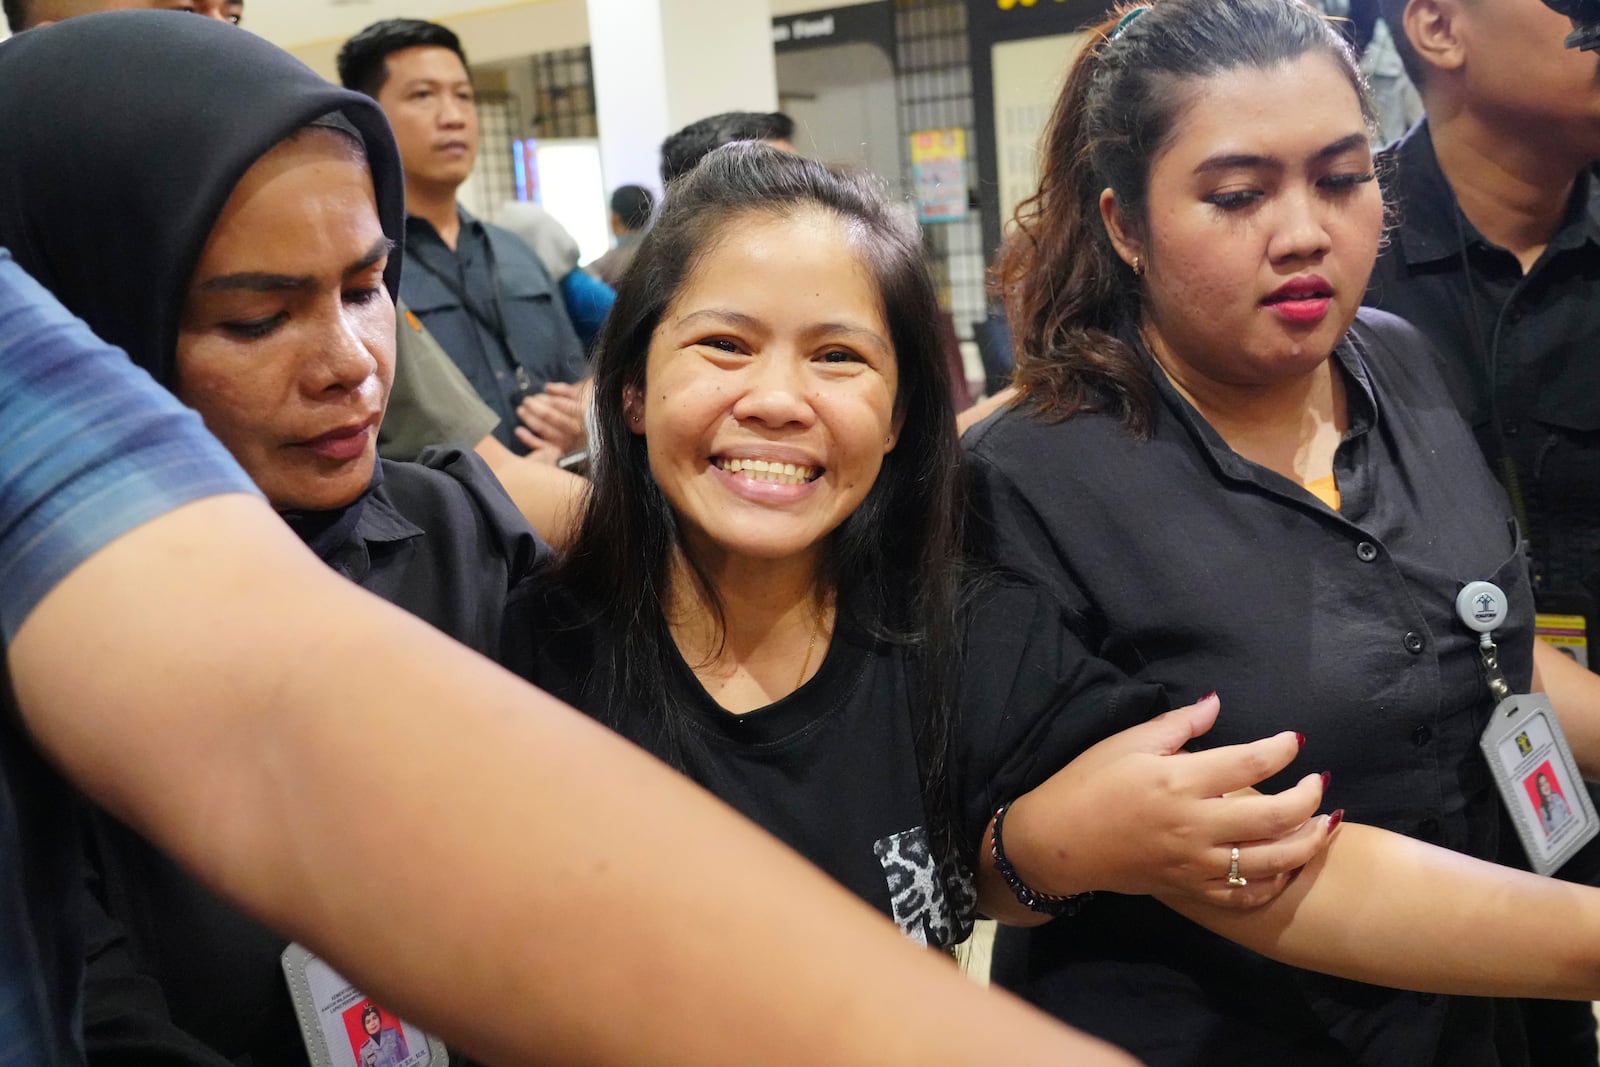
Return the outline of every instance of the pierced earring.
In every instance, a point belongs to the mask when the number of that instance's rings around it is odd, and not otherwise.
[[[633,413],[630,417],[630,421],[635,425],[639,423],[640,417],[638,413]]]
[[[1144,265],[1140,256],[1134,256],[1130,265],[1133,272],[1136,276],[1142,277],[1144,273]]]

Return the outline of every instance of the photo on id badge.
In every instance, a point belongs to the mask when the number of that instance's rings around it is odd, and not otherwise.
[[[1528,792],[1537,814],[1540,826],[1547,837],[1551,836],[1571,822],[1572,814],[1561,788],[1558,784],[1559,778],[1550,761],[1546,761],[1532,774],[1525,777],[1524,786]]]
[[[1571,771],[1560,756],[1547,718],[1543,713],[1529,716],[1501,739],[1498,745],[1501,765],[1520,785],[1515,801],[1521,808],[1518,821],[1533,829],[1523,835],[1533,860],[1548,860],[1562,852],[1570,837],[1583,829],[1585,820],[1574,798],[1578,783],[1572,780]]]
[[[363,994],[325,963],[298,945],[291,945],[283,956],[283,964],[312,1067],[447,1067],[448,1057],[441,1043]]]

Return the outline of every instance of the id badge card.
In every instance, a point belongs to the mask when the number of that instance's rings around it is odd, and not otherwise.
[[[299,944],[291,944],[282,955],[282,963],[311,1067],[447,1067],[449,1060],[442,1042],[396,1016],[361,993],[328,965]]]
[[[1549,699],[1543,694],[1512,694],[1499,703],[1479,743],[1534,870],[1543,876],[1554,872],[1600,831],[1600,822]]]
[[[1586,617],[1581,614],[1541,613],[1535,617],[1536,635],[1562,653],[1586,668],[1600,671],[1600,661],[1592,664],[1590,659]]]

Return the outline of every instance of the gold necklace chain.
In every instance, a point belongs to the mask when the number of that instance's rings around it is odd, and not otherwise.
[[[819,603],[815,616],[813,629],[795,687],[796,691],[805,683],[807,670],[811,661],[823,621],[823,609]]]

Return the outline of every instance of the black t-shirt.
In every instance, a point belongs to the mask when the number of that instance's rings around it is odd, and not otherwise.
[[[925,806],[912,705],[920,688],[908,653],[841,622],[817,673],[799,690],[767,707],[736,716],[719,707],[675,653],[667,683],[688,708],[679,743],[666,740],[659,723],[612,715],[592,670],[606,627],[572,623],[580,615],[562,593],[543,583],[508,625],[503,662],[553,694],[594,716],[669,761],[885,914],[916,942],[946,947],[966,937],[974,901],[969,871],[940,870],[929,850],[930,829],[941,816]],[[1128,682],[1116,669],[1085,654],[1053,597],[1026,583],[998,576],[986,581],[967,612],[960,681],[948,763],[953,814],[946,816],[964,850],[975,849],[995,807],[1036,785],[1101,736],[1165,710],[1164,697],[1154,686]]]
[[[1085,646],[1140,680],[1163,685],[1180,704],[1215,688],[1224,702],[1217,725],[1191,747],[1204,748],[1296,729],[1308,738],[1300,758],[1264,788],[1279,790],[1312,770],[1333,774],[1324,809],[1484,858],[1496,856],[1499,803],[1477,742],[1493,708],[1473,635],[1456,618],[1453,599],[1466,581],[1492,579],[1511,596],[1511,615],[1496,636],[1511,685],[1523,691],[1530,680],[1533,610],[1523,557],[1504,498],[1443,388],[1421,336],[1394,317],[1365,309],[1333,357],[1348,386],[1350,425],[1334,457],[1342,509],[1334,511],[1302,487],[1235,454],[1156,369],[1157,403],[1150,439],[1135,441],[1114,416],[1086,415],[1052,424],[1018,411],[1002,412],[968,433],[966,441],[988,555],[1048,580],[1073,611]],[[1147,899],[1107,894],[1076,919],[1051,922],[1030,936],[1002,931],[995,976],[1062,1019],[1125,1047],[1154,1066],[1246,1063],[1497,1064],[1492,1002],[1399,993],[1284,967],[1216,936]]]

